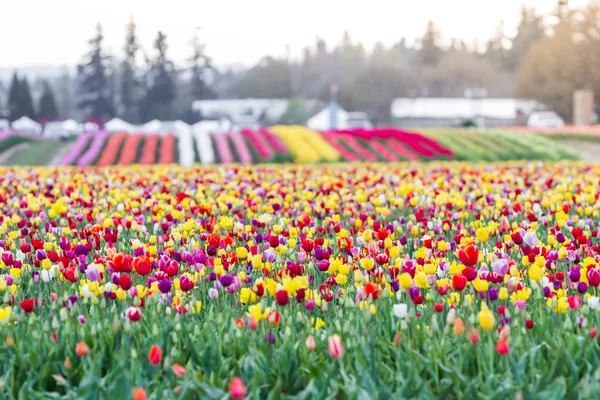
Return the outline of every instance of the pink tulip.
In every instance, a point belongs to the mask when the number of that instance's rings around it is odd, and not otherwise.
[[[332,358],[337,359],[341,358],[344,354],[344,350],[341,337],[337,335],[333,335],[329,337],[328,344],[328,349],[330,354]]]

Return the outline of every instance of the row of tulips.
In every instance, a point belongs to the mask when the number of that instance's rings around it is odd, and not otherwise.
[[[160,142],[160,146],[158,162],[160,164],[171,164],[175,162],[175,150],[176,146],[175,135],[170,134],[163,137]]]
[[[392,128],[377,128],[373,129],[356,129],[328,132],[332,135],[353,153],[361,160],[370,161],[375,161],[379,159],[386,161],[395,161],[400,158],[413,161],[419,159],[453,158],[453,152],[449,149],[440,145],[437,141],[417,133],[407,132]],[[360,139],[362,143],[358,141]]]
[[[0,358],[0,399],[41,398],[459,398],[595,398],[600,389],[598,378],[600,309],[600,168],[579,163],[495,163],[490,165],[438,162],[434,163],[179,167],[174,165],[139,167],[11,169],[0,175]]]
[[[158,149],[160,137],[159,135],[152,135],[146,136],[144,142],[140,160],[139,161],[140,164],[153,164],[157,161],[156,157],[156,153]]]
[[[130,165],[134,163],[137,157],[139,144],[142,142],[143,134],[133,134],[131,135],[127,135],[124,141],[122,146],[117,164],[120,165]]]
[[[270,131],[278,136],[281,140],[289,149],[293,157],[294,162],[301,163],[331,162],[340,160],[341,156],[340,152],[318,133],[310,130],[302,126],[282,126],[271,127]]]
[[[115,164],[119,156],[119,153],[124,142],[129,135],[126,133],[119,133],[110,136],[107,140],[104,148],[96,164],[98,166],[107,166]]]
[[[234,132],[227,134],[229,140],[231,144],[235,149],[236,153],[239,158],[239,162],[243,164],[249,164],[253,162],[253,158],[251,153],[247,145],[245,138],[242,133]]]

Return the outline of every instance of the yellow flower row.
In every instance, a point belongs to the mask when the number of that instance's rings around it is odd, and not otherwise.
[[[312,163],[322,161],[336,161],[341,159],[340,153],[327,142],[319,133],[302,126],[274,126],[270,130],[278,135],[290,150],[296,163]]]

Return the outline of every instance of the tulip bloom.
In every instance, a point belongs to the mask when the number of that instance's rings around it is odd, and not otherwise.
[[[306,347],[308,351],[313,351],[316,347],[316,343],[315,339],[313,335],[309,335],[306,340]]]
[[[458,250],[458,255],[459,259],[465,266],[469,267],[473,266],[478,263],[479,251],[476,246],[472,243],[471,243]]]
[[[133,268],[138,274],[143,276],[148,275],[151,271],[152,270],[152,266],[150,260],[146,257],[144,256],[140,256],[133,259],[132,265],[133,263]]]
[[[277,311],[271,311],[267,316],[267,321],[270,325],[274,327],[279,325],[281,317],[279,312]]]
[[[130,307],[126,309],[125,313],[127,317],[130,321],[139,321],[141,318],[141,311],[139,308],[135,307]]]
[[[328,344],[328,349],[330,354],[332,358],[337,359],[341,358],[344,354],[344,350],[341,337],[337,335],[333,335],[329,337]]]
[[[27,313],[33,312],[34,310],[35,303],[35,299],[31,298],[32,299],[25,299],[19,303],[20,307]]]
[[[178,376],[184,376],[186,373],[186,369],[182,366],[180,364],[174,363],[171,368],[174,373]]]
[[[84,342],[78,342],[76,345],[75,351],[78,356],[83,357],[88,354],[89,349],[86,343]]]
[[[229,388],[229,395],[234,399],[241,399],[245,398],[247,394],[246,387],[244,383],[241,378],[237,377],[235,377],[231,380]]]
[[[134,388],[133,390],[132,397],[133,395],[133,400],[147,400],[147,395],[145,390],[141,388]]]
[[[464,290],[467,284],[467,279],[465,276],[461,275],[454,275],[452,278],[452,286],[455,291],[460,291]]]
[[[509,350],[509,344],[507,339],[503,338],[502,338],[500,339],[499,339],[496,345],[496,350],[498,354],[503,355],[508,354]]]
[[[157,365],[161,363],[162,357],[163,352],[161,348],[156,345],[153,345],[150,349],[148,353],[148,358],[149,362],[153,365]]]
[[[287,291],[285,290],[280,290],[276,292],[276,296],[275,294],[277,304],[283,306],[288,304],[289,302],[289,295]]]

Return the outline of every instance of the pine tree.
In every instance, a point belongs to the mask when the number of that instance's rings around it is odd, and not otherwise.
[[[506,69],[512,72],[516,71],[524,58],[529,52],[532,45],[544,37],[544,31],[543,18],[539,15],[533,9],[529,9],[523,6],[521,10],[521,18],[517,30],[517,35],[513,38],[511,49],[507,52],[506,59]]]
[[[142,105],[142,116],[145,121],[155,119],[170,120],[173,116],[172,104],[175,97],[175,83],[173,77],[173,64],[168,59],[166,54],[168,47],[166,41],[166,35],[159,31],[154,44],[157,54],[156,58],[152,63],[149,73],[148,81],[150,85]]]
[[[190,85],[192,98],[196,100],[214,99],[216,95],[205,82],[205,73],[213,68],[211,64],[211,61],[205,52],[205,46],[200,42],[196,29],[190,43],[192,50],[192,54],[188,60],[191,65],[190,69],[191,73]]]
[[[124,48],[125,54],[125,58],[121,65],[120,105],[120,110],[119,114],[126,120],[133,123],[139,123],[139,117],[140,83],[137,76],[136,59],[137,53],[140,48],[136,35],[136,25],[132,16],[126,28],[126,39]]]
[[[50,86],[47,81],[44,81],[43,93],[40,99],[39,104],[39,119],[54,119],[58,118],[58,112],[56,104],[54,95]]]
[[[30,118],[35,119],[36,118],[35,111],[31,94],[29,84],[26,78],[20,81],[19,88],[19,110],[21,116],[26,116]]]
[[[437,64],[442,54],[442,49],[439,47],[440,33],[437,29],[432,21],[430,20],[427,25],[425,34],[421,40],[420,58],[422,65],[428,66],[432,66]]]
[[[20,80],[15,70],[12,78],[10,87],[9,92],[8,104],[9,116],[11,120],[17,119],[21,116],[20,111],[20,101],[19,97],[20,93]]]
[[[89,41],[90,49],[84,59],[83,63],[78,66],[79,90],[80,100],[79,107],[87,116],[102,119],[107,119],[113,116],[114,112],[111,95],[110,86],[107,75],[107,69],[105,63],[107,58],[103,53],[102,45],[104,38],[102,31],[101,25],[97,24],[96,31],[96,35]]]

